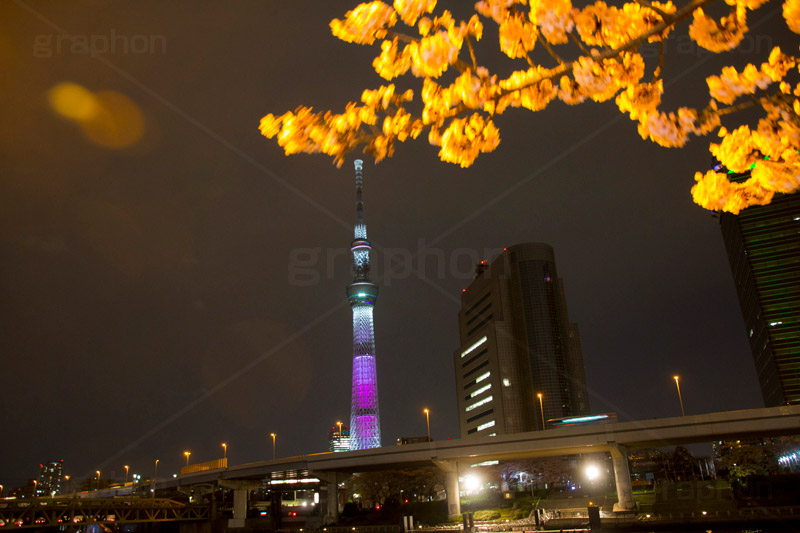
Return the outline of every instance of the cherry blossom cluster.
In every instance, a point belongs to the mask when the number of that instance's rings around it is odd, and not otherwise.
[[[265,115],[259,128],[266,137],[275,137],[287,155],[300,152],[329,154],[340,166],[346,154],[360,146],[378,161],[393,155],[395,143],[415,139],[427,129],[430,144],[440,147],[439,158],[468,168],[481,153],[493,151],[500,144],[500,133],[493,119],[512,106],[537,111],[558,100],[568,105],[611,100],[636,123],[640,136],[666,147],[682,147],[693,137],[717,131],[722,140],[709,149],[727,170],[751,173],[747,181],[731,182],[723,171],[698,172],[692,194],[697,203],[708,208],[736,212],[750,205],[768,203],[776,193],[791,193],[800,189],[800,86],[788,78],[797,74],[798,59],[775,48],[762,66],[725,67],[720,74],[707,77],[709,104],[703,109],[662,110],[664,42],[681,22],[689,20],[688,35],[701,47],[715,53],[736,49],[746,33],[749,12],[760,8],[767,0],[724,0],[731,8],[719,21],[704,11],[714,0],[691,0],[679,7],[671,1],[637,0],[617,7],[598,0],[579,10],[568,0],[481,0],[474,5],[476,13],[467,20],[456,20],[447,9],[436,14],[436,0],[395,0],[392,5],[380,1],[364,2],[330,24],[333,35],[348,42],[380,47],[372,64],[377,74],[388,82],[407,75],[422,79],[418,102],[412,90],[398,91],[393,83],[363,92],[360,103],[350,102],[343,113],[316,112],[305,106],[279,116]],[[499,49],[510,59],[522,62],[524,66],[503,79],[476,61],[475,48],[483,36],[485,23],[497,24]],[[722,126],[722,119],[745,107],[759,107],[764,113],[756,129],[741,125],[731,131]],[[783,15],[790,30],[800,34],[800,0],[784,0]],[[661,55],[657,68],[646,64],[640,48],[649,43],[660,43]],[[549,58],[550,66],[536,63],[533,56]]]

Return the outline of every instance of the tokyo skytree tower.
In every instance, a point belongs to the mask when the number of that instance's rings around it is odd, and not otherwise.
[[[346,292],[353,312],[353,367],[350,435],[350,450],[377,448],[381,446],[375,349],[373,322],[373,310],[378,294],[378,286],[369,280],[371,243],[367,240],[367,232],[363,214],[362,187],[362,160],[355,160],[356,196],[356,221],[351,249],[353,260],[354,281],[347,286]]]

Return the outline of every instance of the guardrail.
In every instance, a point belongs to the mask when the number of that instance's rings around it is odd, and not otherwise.
[[[350,527],[340,526],[326,527],[315,529],[307,529],[306,531],[313,533],[399,533],[403,530],[400,526],[394,525],[377,525],[375,526],[356,526]]]
[[[201,463],[191,464],[180,469],[180,475],[182,476],[188,474],[221,469],[227,469],[227,458],[210,461]]]
[[[0,501],[0,531],[6,528],[40,528],[73,525],[102,524],[208,520],[210,516],[209,506],[186,504],[172,500],[156,498],[74,499],[57,498],[53,499],[6,500]]]

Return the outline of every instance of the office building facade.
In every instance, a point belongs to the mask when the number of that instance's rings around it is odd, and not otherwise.
[[[459,315],[460,347],[454,353],[460,428],[462,437],[513,433],[545,429],[549,420],[590,413],[582,354],[577,325],[569,322],[563,284],[557,273],[553,249],[548,244],[528,243],[509,247],[490,264],[483,263],[477,267],[475,279],[463,293]]]
[[[328,433],[329,451],[334,452],[350,451],[350,430],[348,425],[339,424],[331,427]]]
[[[747,208],[738,214],[720,213],[720,224],[763,397],[766,406],[776,406],[800,403],[800,194],[774,196],[771,204]],[[747,179],[749,174],[729,175],[732,182]]]
[[[35,496],[51,497],[55,495],[63,492],[63,460],[58,460],[40,464],[40,470],[38,478],[34,488]]]

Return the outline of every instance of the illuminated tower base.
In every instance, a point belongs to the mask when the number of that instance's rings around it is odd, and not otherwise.
[[[369,280],[369,255],[371,248],[367,235],[363,214],[362,187],[362,160],[355,160],[356,179],[357,219],[354,231],[354,239],[351,245],[353,260],[354,281],[346,287],[347,296],[353,312],[353,369],[350,434],[350,450],[376,448],[381,446],[376,362],[373,320],[373,310],[378,294],[378,286]]]

